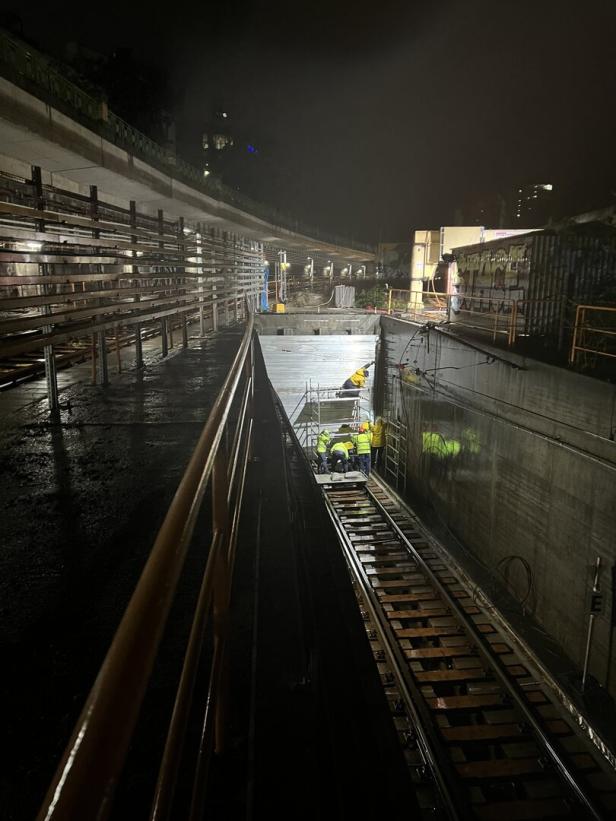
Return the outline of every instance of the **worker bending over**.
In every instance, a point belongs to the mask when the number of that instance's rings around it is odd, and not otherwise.
[[[343,471],[346,475],[348,471],[349,461],[349,452],[354,446],[353,442],[336,442],[331,447],[331,466],[332,472],[334,472],[338,463],[341,462],[343,467]]]
[[[365,385],[369,375],[368,367],[373,364],[373,362],[369,362],[355,371],[350,377],[346,379],[342,386],[343,396],[348,397],[355,397],[359,396],[360,391]]]
[[[318,461],[318,473],[326,473],[328,469],[327,461],[328,457],[328,449],[331,439],[331,435],[327,429],[318,434],[316,450]]]
[[[372,434],[369,429],[369,423],[365,422],[360,426],[358,434],[353,437],[353,441],[355,445],[359,464],[359,468],[367,477],[371,472],[371,454]]]

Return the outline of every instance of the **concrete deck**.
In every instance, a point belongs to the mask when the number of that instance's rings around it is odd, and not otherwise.
[[[0,701],[8,755],[0,782],[0,803],[3,820],[16,821],[33,817],[142,568],[166,510],[241,337],[240,328],[197,342],[161,362],[156,339],[145,342],[147,368],[115,375],[110,367],[110,386],[90,386],[88,364],[61,372],[62,402],[71,399],[73,414],[62,413],[62,424],[50,426],[40,381],[28,383],[0,395],[3,458],[0,464],[0,497],[3,501],[2,544],[0,551],[0,653],[3,660]],[[174,678],[181,645],[170,650],[173,663],[157,674],[156,694],[148,705],[150,718],[163,710],[166,689]],[[189,557],[181,601],[190,602],[197,589],[202,554]],[[158,750],[164,727],[164,720],[153,722],[146,745]],[[185,611],[172,612],[171,633],[185,628]],[[130,783],[136,794],[150,782],[141,774]]]

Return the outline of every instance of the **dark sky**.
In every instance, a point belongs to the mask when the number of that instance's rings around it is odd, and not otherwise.
[[[262,147],[261,178],[254,195],[321,226],[367,240],[408,238],[411,229],[452,223],[455,209],[492,192],[506,192],[524,182],[552,182],[570,213],[616,201],[616,144],[614,106],[616,99],[616,2],[554,0],[460,0],[352,2],[345,0],[241,3],[236,0],[168,4],[146,21],[140,5],[107,1],[106,16],[88,13],[84,3],[64,3],[61,19],[52,3],[23,5],[19,10],[26,33],[46,47],[60,51],[65,41],[74,40],[102,51],[131,45],[140,59],[160,66],[177,92],[180,120],[191,121],[208,114],[214,104],[224,104],[240,132]]]

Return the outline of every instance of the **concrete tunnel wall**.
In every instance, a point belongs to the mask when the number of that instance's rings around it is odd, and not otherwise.
[[[407,497],[429,502],[440,519],[475,557],[492,569],[507,556],[520,556],[530,564],[533,588],[525,606],[579,668],[583,663],[595,558],[602,557],[601,587],[606,605],[596,621],[589,672],[616,697],[616,664],[610,662],[612,639],[612,569],[616,561],[616,443],[614,437],[616,390],[614,386],[484,345],[476,345],[524,368],[517,370],[501,360],[488,364],[487,355],[438,330],[419,335],[417,325],[384,317],[382,325],[379,399],[387,416],[407,422]],[[457,441],[462,446],[458,455],[441,459],[422,452],[422,433],[432,430],[440,432],[446,441]],[[521,598],[526,592],[526,575],[516,559],[509,579]],[[407,370],[399,370],[400,361],[408,361]],[[413,375],[412,367],[429,373]]]

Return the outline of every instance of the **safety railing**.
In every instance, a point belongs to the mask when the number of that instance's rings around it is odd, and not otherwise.
[[[516,332],[516,317],[517,309],[516,300],[503,297],[468,296],[463,294],[449,295],[449,316],[451,321],[470,329],[489,333],[494,342],[499,335],[504,335],[509,345],[514,344]]]
[[[616,307],[583,305],[577,305],[576,310],[575,322],[569,357],[570,364],[576,364],[579,354],[589,354],[595,356],[610,358],[616,358]]]
[[[388,313],[393,314],[398,310],[408,318],[419,321],[430,319],[440,319],[455,323],[471,329],[489,333],[494,342],[499,335],[506,335],[508,344],[515,342],[517,305],[516,300],[502,297],[469,296],[462,294],[450,294],[438,292],[426,292],[419,295],[419,301],[412,291],[397,291],[392,289],[389,293]]]
[[[188,818],[195,821],[203,816],[209,762],[213,752],[224,748],[225,679],[227,666],[225,648],[229,624],[229,609],[238,527],[253,427],[253,320],[250,314],[244,336],[231,368],[212,409],[156,539],[154,546],[58,767],[38,817],[42,819],[106,819],[110,814],[115,787],[121,774],[199,514],[208,495],[211,501],[211,542],[195,609],[149,817],[158,821],[174,817],[174,796],[204,643],[209,640],[207,696],[204,700],[199,743],[193,768],[192,793]]]
[[[390,315],[397,313],[413,321],[440,320],[489,334],[495,342],[498,336],[505,337],[510,347],[522,336],[544,337],[550,335],[556,340],[561,336],[564,320],[563,314],[564,298],[534,300],[516,299],[491,295],[474,296],[458,293],[451,294],[427,290],[421,294],[421,302],[412,291],[390,289],[387,309]]]
[[[387,310],[388,314],[400,313],[412,319],[424,318],[435,318],[432,314],[439,314],[441,318],[448,313],[449,305],[449,295],[433,291],[427,292],[414,292],[407,289],[388,289],[388,305]]]

